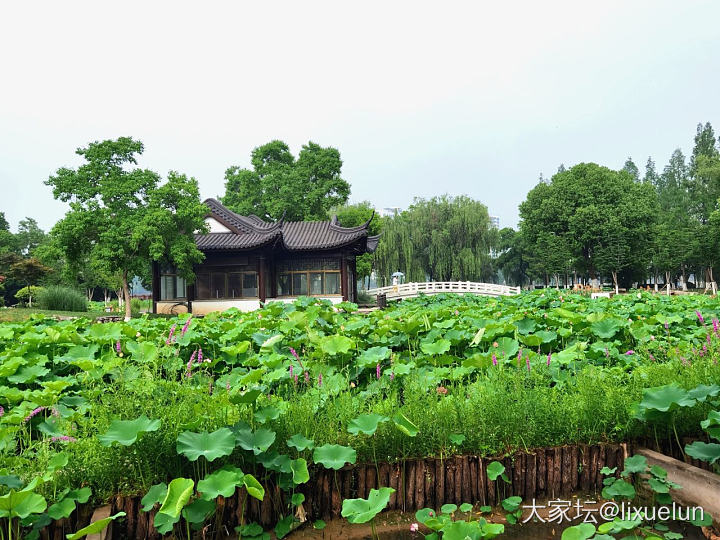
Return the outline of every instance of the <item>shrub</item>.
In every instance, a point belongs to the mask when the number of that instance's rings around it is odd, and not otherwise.
[[[88,309],[88,303],[86,297],[78,291],[67,287],[59,286],[50,286],[40,292],[37,299],[39,307],[48,310],[65,311],[86,312]]]
[[[20,289],[15,293],[15,297],[23,304],[27,302],[32,306],[32,300],[38,296],[44,289],[38,286],[27,286]]]

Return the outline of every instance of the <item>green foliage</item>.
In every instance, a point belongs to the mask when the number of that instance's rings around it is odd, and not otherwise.
[[[61,168],[45,183],[52,187],[55,198],[65,202],[73,200],[71,209],[52,231],[71,265],[87,261],[110,274],[119,273],[125,290],[133,276],[146,274],[152,260],[174,264],[185,278],[193,279],[192,265],[202,260],[203,254],[196,248],[193,232],[207,228],[203,220],[208,209],[200,202],[197,181],[175,172],[170,172],[166,182],[161,185],[159,175],[147,169],[133,168],[144,149],[142,143],[126,137],[91,143],[85,148],[78,149],[76,153],[84,158],[85,163],[76,169]],[[130,298],[126,291],[126,317],[130,317]]]
[[[351,523],[365,523],[374,519],[376,515],[386,507],[389,502],[391,494],[395,492],[393,488],[383,487],[379,489],[371,489],[367,499],[357,498],[359,499],[347,499],[343,500],[341,515],[346,518]]]
[[[244,215],[256,214],[265,219],[277,220],[283,217],[289,221],[320,220],[327,219],[328,209],[346,203],[350,192],[350,186],[341,176],[342,161],[338,150],[331,147],[322,147],[312,141],[303,146],[296,159],[283,141],[274,140],[253,150],[251,159],[253,170],[243,169],[236,166],[229,167],[225,172],[226,190],[222,203],[237,213]]]
[[[105,434],[97,436],[100,442],[103,446],[110,446],[114,441],[124,446],[129,446],[135,443],[140,433],[156,431],[160,426],[160,420],[150,420],[144,414],[138,418],[134,420],[114,420]]]
[[[88,302],[86,297],[81,293],[71,288],[55,285],[51,285],[41,290],[37,297],[38,306],[42,309],[49,310],[64,311],[83,312],[88,311]]]
[[[37,298],[39,294],[43,292],[44,288],[39,286],[27,286],[20,289],[15,293],[15,297],[19,300],[32,304],[32,300]]]
[[[497,231],[492,227],[486,205],[464,196],[452,197],[446,195],[428,200],[416,199],[410,208],[394,218],[387,220],[384,226],[382,239],[375,254],[378,275],[384,280],[389,280],[392,273],[399,270],[405,273],[407,281],[425,281],[427,276],[432,281],[491,281],[495,273],[490,253],[497,243]]]

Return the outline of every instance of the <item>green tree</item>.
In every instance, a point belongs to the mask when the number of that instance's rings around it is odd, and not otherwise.
[[[501,273],[506,283],[517,286],[523,286],[530,281],[528,272],[529,268],[528,255],[522,240],[520,233],[511,228],[507,227],[500,230],[498,236],[498,249],[496,261],[496,267]]]
[[[15,236],[11,233],[9,224],[5,217],[4,212],[0,212],[0,253],[15,252],[17,248]]]
[[[629,239],[628,259],[617,269],[627,268],[637,272],[645,271],[650,261],[651,251],[652,226],[656,218],[656,195],[651,185],[634,181],[633,177],[625,171],[614,171],[596,164],[589,163],[577,165],[553,176],[549,183],[540,183],[528,193],[527,199],[520,205],[520,230],[537,275],[539,270],[549,274],[558,272],[563,260],[568,260],[576,270],[592,279],[598,278],[598,271],[611,273],[607,267],[608,231],[618,224],[611,222],[611,217],[616,216],[624,230],[633,231]]]
[[[15,236],[16,240],[16,245],[22,255],[28,256],[33,254],[34,250],[41,244],[46,241],[47,237],[45,233],[38,225],[37,221],[29,216],[19,222],[18,231]]]
[[[408,281],[490,281],[496,276],[491,252],[497,245],[498,231],[491,226],[487,206],[466,196],[453,197],[445,195],[428,200],[416,198],[410,208],[384,223],[383,238],[375,252],[379,278],[387,281],[393,272],[399,270],[404,272]]]
[[[372,218],[368,227],[370,235],[381,235],[385,219],[375,214],[373,205],[368,201],[364,201],[354,204],[348,204],[332,209],[329,213],[329,217],[336,216],[340,225],[347,227],[355,227],[363,224]],[[374,254],[367,253],[356,257],[356,267],[357,279],[361,281],[369,279],[373,269],[374,258]]]
[[[645,174],[643,180],[646,183],[648,183],[654,186],[658,183],[658,175],[656,171],[655,163],[650,156],[648,158],[645,169]]]
[[[278,139],[252,150],[252,170],[233,166],[227,169],[225,175],[226,191],[221,200],[227,207],[240,214],[256,214],[265,219],[276,220],[284,216],[289,221],[316,220],[326,219],[329,209],[346,203],[350,192],[350,185],[341,176],[342,161],[338,149],[323,146],[310,142],[302,148],[296,160],[286,144]]]
[[[36,285],[48,274],[52,271],[52,268],[42,264],[40,260],[33,257],[21,259],[11,265],[9,271],[9,276],[16,281],[23,283],[28,289],[32,286]],[[32,306],[32,294],[29,294],[30,306]]]
[[[121,277],[126,319],[131,317],[129,283],[133,276],[146,272],[152,261],[162,261],[175,265],[180,273],[190,281],[194,279],[193,264],[201,261],[204,255],[196,247],[193,232],[207,230],[204,219],[208,209],[200,202],[197,181],[179,173],[170,172],[165,183],[161,185],[159,175],[153,171],[133,167],[144,150],[142,143],[127,137],[90,143],[86,148],[77,149],[77,153],[85,159],[85,163],[76,169],[61,168],[46,183],[51,186],[55,197],[70,204],[70,210],[54,229],[68,261],[73,264],[88,258],[112,273],[117,272]]]
[[[639,181],[640,177],[639,174],[639,170],[637,166],[629,156],[625,162],[622,170],[626,171],[635,181]]]

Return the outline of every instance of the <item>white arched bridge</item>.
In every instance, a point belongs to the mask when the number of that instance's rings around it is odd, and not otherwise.
[[[486,283],[468,282],[417,282],[413,283],[407,283],[366,290],[369,295],[375,296],[385,294],[387,300],[397,300],[416,297],[421,294],[430,295],[445,293],[468,294],[474,294],[488,296],[506,296],[520,294],[520,287],[513,287],[502,285]]]

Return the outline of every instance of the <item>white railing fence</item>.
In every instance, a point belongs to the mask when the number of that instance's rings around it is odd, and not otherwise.
[[[421,293],[428,295],[442,293],[468,293],[491,296],[502,296],[520,294],[520,287],[513,287],[502,285],[486,283],[468,282],[419,282],[415,283],[407,283],[366,290],[369,295],[374,296],[381,294],[385,294],[388,300],[394,299],[414,297]]]

